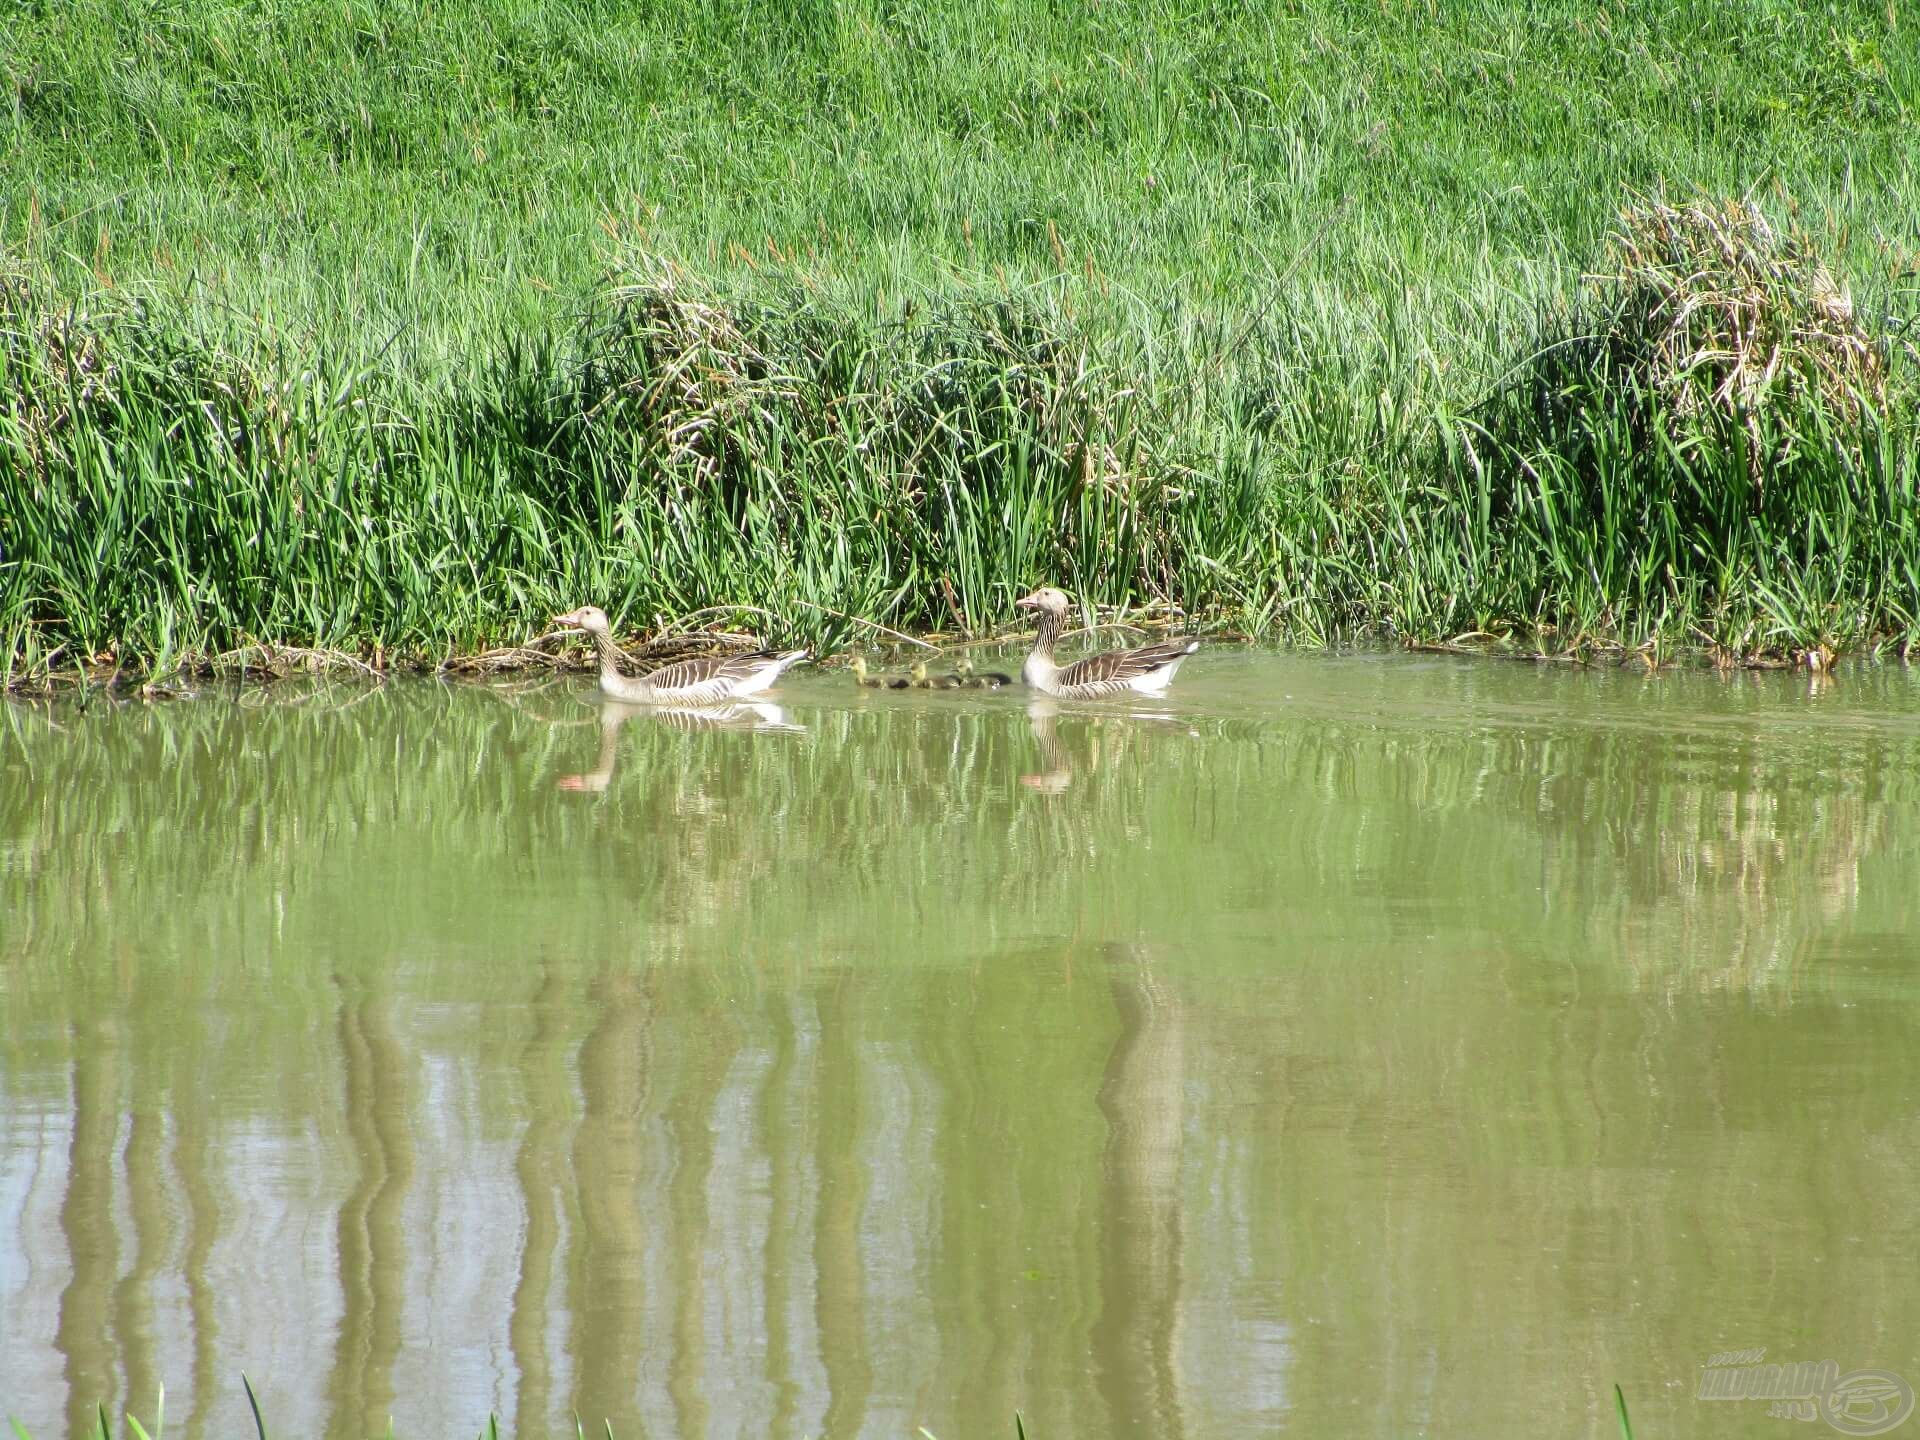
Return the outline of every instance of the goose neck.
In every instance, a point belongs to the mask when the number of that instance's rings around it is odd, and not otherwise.
[[[1063,618],[1059,613],[1041,609],[1032,654],[1051,660],[1063,626]]]
[[[590,632],[600,663],[600,675],[604,687],[610,691],[618,691],[627,683],[619,668],[621,653],[612,641],[610,634],[604,631],[596,630]]]
[[[1062,625],[1062,616],[1044,610],[1039,613],[1038,628],[1033,647],[1022,668],[1022,679],[1029,686],[1043,693],[1052,693],[1056,683],[1057,667],[1053,653]]]

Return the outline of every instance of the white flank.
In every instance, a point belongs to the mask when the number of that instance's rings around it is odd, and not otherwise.
[[[808,651],[802,650],[785,655],[771,658],[753,670],[744,678],[734,683],[727,693],[731,695],[743,696],[757,693],[771,686],[789,666],[807,657]]]
[[[733,684],[730,693],[743,696],[757,693],[769,687],[779,675],[784,667],[781,662],[770,660]]]
[[[1130,679],[1127,683],[1130,688],[1137,693],[1152,695],[1159,695],[1165,692],[1181,662],[1176,660],[1151,672]]]
[[[1199,641],[1194,641],[1185,654],[1146,674],[1135,678],[1129,682],[1135,691],[1142,694],[1159,695],[1165,692],[1184,660],[1199,648]]]

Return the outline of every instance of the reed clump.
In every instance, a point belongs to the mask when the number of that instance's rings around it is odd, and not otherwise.
[[[1914,448],[1920,443],[1920,371],[1898,322],[1870,325],[1808,237],[1780,226],[1745,200],[1651,202],[1626,209],[1578,303],[1546,311],[1522,357],[1453,435],[1449,467],[1462,513],[1478,511],[1491,552],[1540,557],[1523,582],[1549,603],[1535,611],[1560,637],[1621,642],[1650,652],[1692,642],[1723,662],[1801,658],[1821,669],[1839,650],[1890,638],[1909,647],[1914,637],[1920,531]]]
[[[1847,288],[1835,279],[1808,237],[1777,228],[1757,204],[1734,199],[1678,205],[1654,202],[1627,210],[1609,244],[1616,272],[1598,277],[1608,366],[1612,371],[1640,377],[1666,399],[1668,414],[1682,418],[1713,417],[1722,423],[1742,423],[1769,404],[1790,405],[1812,400],[1836,415],[1857,421],[1865,408],[1884,409],[1888,398],[1884,339],[1867,332]]]
[[[890,302],[859,282],[780,263],[719,279],[643,248],[621,252],[595,302],[565,331],[499,335],[465,372],[433,384],[268,328],[211,334],[164,301],[103,287],[66,297],[16,264],[0,318],[0,643],[9,687],[102,670],[153,684],[174,673],[231,670],[232,655],[340,655],[375,668],[506,664],[551,615],[591,596],[627,630],[662,631],[689,614],[830,652],[866,626],[982,632],[1007,622],[1011,597],[1046,575],[1100,607],[1140,608],[1311,644],[1371,636],[1426,642],[1470,634],[1542,655],[1705,650],[1736,663],[1911,641],[1920,630],[1919,466],[1911,349],[1866,325],[1804,239],[1782,239],[1752,207],[1701,203],[1630,210],[1580,305],[1549,314],[1505,379],[1463,404],[1424,355],[1372,357],[1281,288],[1238,325],[1101,304],[1096,282],[922,289]]]
[[[1607,268],[1588,277],[1586,304],[1565,323],[1574,333],[1555,338],[1522,366],[1522,381],[1549,439],[1576,430],[1590,410],[1620,410],[1638,447],[1677,451],[1693,445],[1739,450],[1756,485],[1770,468],[1789,459],[1795,426],[1767,422],[1816,412],[1839,422],[1856,442],[1858,429],[1913,396],[1889,396],[1889,336],[1868,330],[1846,285],[1837,280],[1807,236],[1778,226],[1750,201],[1697,199],[1684,205],[1653,201],[1627,208],[1607,242]],[[1857,442],[1848,457],[1860,461]]]
[[[1109,442],[1120,381],[1100,368],[1089,333],[1075,333],[1043,300],[1009,295],[934,295],[880,319],[840,291],[792,270],[762,273],[751,288],[727,292],[668,259],[638,254],[624,258],[600,306],[576,338],[571,390],[557,400],[587,433],[643,435],[656,473],[665,481],[738,487],[780,459],[792,464],[791,440],[851,444],[871,469],[889,473],[908,496],[918,496],[947,456],[972,473],[996,457],[995,412],[1018,413],[1030,442],[1076,463],[1088,478],[1117,481],[1125,467]]]

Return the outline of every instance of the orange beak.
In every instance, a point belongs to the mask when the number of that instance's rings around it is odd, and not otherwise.
[[[1015,602],[1016,607],[1022,608],[1039,609],[1040,605],[1037,592],[1018,598]]]

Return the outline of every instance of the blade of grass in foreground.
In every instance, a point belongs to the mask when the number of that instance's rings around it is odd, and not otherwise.
[[[268,1440],[267,1432],[255,1392],[247,1376],[242,1372],[242,1382],[254,1419],[258,1440]]]

